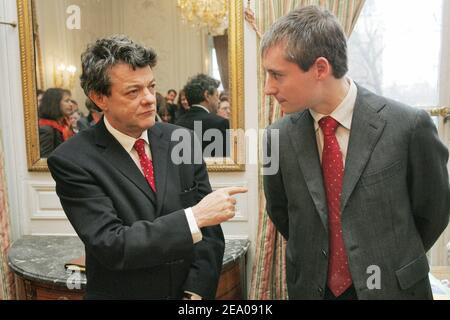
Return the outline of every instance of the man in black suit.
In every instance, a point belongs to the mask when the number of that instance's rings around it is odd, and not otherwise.
[[[199,74],[188,81],[183,90],[191,107],[186,113],[177,120],[176,124],[183,127],[193,130],[196,135],[201,139],[203,154],[206,157],[224,157],[229,155],[227,143],[229,138],[227,134],[229,127],[229,121],[221,117],[216,114],[219,103],[218,89],[220,82],[204,74]]]
[[[218,190],[212,193],[205,164],[192,162],[176,165],[170,155],[175,143],[170,140],[174,130],[186,130],[169,124],[155,123],[156,106],[155,93],[155,81],[152,70],[156,63],[156,55],[153,50],[145,48],[122,36],[113,37],[99,40],[92,44],[82,56],[82,69],[81,84],[86,94],[104,113],[103,119],[95,126],[85,130],[59,147],[48,160],[49,168],[56,182],[56,191],[66,214],[85,246],[87,280],[86,299],[149,299],[214,298],[221,269],[224,250],[224,239],[220,224],[234,215],[235,200],[230,195],[246,190],[241,188],[229,188]]]
[[[78,120],[77,124],[79,131],[84,130],[96,124],[100,121],[103,114],[102,115],[102,110],[95,105],[90,99],[86,99],[85,105],[89,113],[88,116],[82,118]]]

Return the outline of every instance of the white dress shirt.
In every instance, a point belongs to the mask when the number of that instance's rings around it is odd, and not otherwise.
[[[112,126],[108,121],[106,117],[104,119],[105,125],[107,129],[122,146],[125,150],[130,156],[137,166],[144,176],[144,174],[140,164],[139,156],[137,152],[134,147],[135,142],[139,139],[143,139],[145,142],[145,151],[150,160],[152,159],[147,130],[142,133],[140,138],[137,139],[129,136],[119,131]],[[199,229],[191,208],[187,208],[185,211],[186,216],[192,236],[194,245],[202,240],[202,234]]]
[[[198,104],[195,104],[190,107],[196,107],[200,108],[204,110],[208,113],[210,113],[210,112],[207,108],[203,106]]]
[[[343,164],[345,167],[346,158],[348,147],[352,120],[357,94],[357,88],[352,79],[348,78],[347,79],[350,85],[347,95],[339,105],[329,116],[330,116],[340,123],[336,131],[336,137],[338,141],[343,159]],[[319,153],[320,161],[322,161],[322,154],[324,142],[324,136],[318,122],[324,117],[329,115],[327,115],[320,114],[310,109],[309,110],[314,120],[314,126],[315,128],[317,145]]]

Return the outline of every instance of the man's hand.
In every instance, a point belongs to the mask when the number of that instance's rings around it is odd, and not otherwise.
[[[230,187],[217,190],[204,197],[198,204],[191,208],[199,228],[210,226],[217,225],[234,217],[236,201],[232,196],[236,194],[247,192],[247,188],[239,187]]]

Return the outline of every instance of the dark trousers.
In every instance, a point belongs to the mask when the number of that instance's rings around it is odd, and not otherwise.
[[[354,287],[353,285],[342,294],[338,297],[335,297],[334,295],[328,287],[328,285],[325,290],[324,300],[358,300],[356,292]]]

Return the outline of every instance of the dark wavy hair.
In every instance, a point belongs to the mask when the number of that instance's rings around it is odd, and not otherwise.
[[[111,83],[109,75],[109,70],[117,64],[124,63],[131,66],[133,70],[149,66],[152,68],[156,65],[157,60],[157,56],[154,50],[150,48],[146,48],[134,42],[126,36],[120,35],[116,35],[111,37],[100,39],[88,46],[87,50],[81,55],[82,65],[82,75],[80,76],[81,86],[88,97],[91,91],[101,95],[111,96]]]
[[[220,81],[217,80],[207,75],[203,74],[199,74],[189,79],[188,83],[184,86],[183,90],[188,101],[189,105],[198,104],[205,100],[204,94],[206,90],[211,96],[215,92],[220,85]]]
[[[64,117],[64,114],[62,113],[60,104],[65,94],[71,95],[70,91],[65,89],[57,88],[49,88],[44,94],[42,98],[40,107],[39,108],[39,118],[54,120],[56,121]]]

